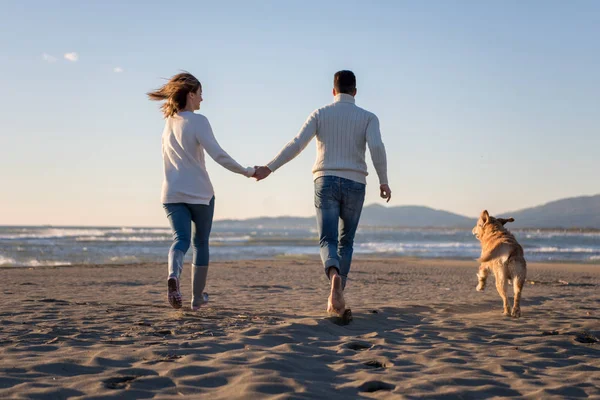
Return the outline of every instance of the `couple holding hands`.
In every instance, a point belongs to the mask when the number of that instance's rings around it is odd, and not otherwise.
[[[230,171],[260,180],[264,179],[297,156],[316,136],[317,156],[312,170],[314,182],[314,199],[318,229],[320,252],[325,274],[329,278],[331,287],[327,308],[329,313],[341,316],[345,313],[344,289],[352,261],[353,245],[365,197],[367,169],[365,158],[367,145],[380,183],[380,196],[388,202],[391,198],[391,191],[388,185],[386,152],[381,137],[378,118],[374,114],[355,105],[356,79],[353,72],[345,70],[335,73],[333,88],[334,102],[318,109],[309,116],[297,136],[290,141],[271,162],[264,166],[244,168],[222,149],[215,138],[208,120],[204,115],[194,113],[203,101],[201,84],[194,76],[186,72],[175,75],[162,87],[147,94],[150,100],[161,101],[165,122],[162,138],[162,149],[164,172],[161,200],[173,232],[173,243],[168,254],[168,300],[173,308],[181,308],[183,303],[180,286],[184,257],[190,246],[193,245],[191,309],[196,310],[209,299],[205,291],[209,261],[209,239],[213,218],[215,201],[213,187],[205,167],[205,152],[219,164]]]

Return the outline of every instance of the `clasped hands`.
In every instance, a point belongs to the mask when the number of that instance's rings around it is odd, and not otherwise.
[[[259,181],[269,176],[272,172],[270,168],[266,166],[254,166],[255,170],[255,172],[253,176],[252,177]]]

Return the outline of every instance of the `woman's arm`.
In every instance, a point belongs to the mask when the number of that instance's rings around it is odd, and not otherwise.
[[[241,174],[247,177],[252,177],[256,170],[252,167],[243,167],[221,148],[214,135],[210,124],[207,118],[199,114],[197,120],[199,126],[197,127],[196,136],[199,143],[206,151],[212,159],[225,168],[235,173]]]

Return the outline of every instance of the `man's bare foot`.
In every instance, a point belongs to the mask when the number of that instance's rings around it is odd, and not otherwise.
[[[338,274],[334,274],[331,280],[331,290],[330,295],[328,299],[328,303],[327,312],[331,314],[335,314],[339,316],[343,316],[345,309],[345,302],[343,294],[342,281],[342,277]]]

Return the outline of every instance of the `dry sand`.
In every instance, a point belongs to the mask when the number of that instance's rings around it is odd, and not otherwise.
[[[467,261],[434,261],[403,259],[356,260],[347,289],[347,300],[354,313],[354,322],[342,327],[325,315],[328,284],[317,259],[213,262],[209,275],[210,306],[195,313],[189,310],[189,265],[185,269],[182,285],[186,309],[178,312],[169,308],[166,299],[166,266],[157,264],[89,267],[15,268],[0,269],[2,296],[0,312],[0,398],[165,398],[248,399],[459,398],[509,397],[554,398],[600,397],[600,344],[579,343],[583,332],[600,337],[600,265],[530,265],[522,303],[523,318],[517,320],[502,316],[501,302],[492,280],[484,293],[475,292],[477,264]]]

